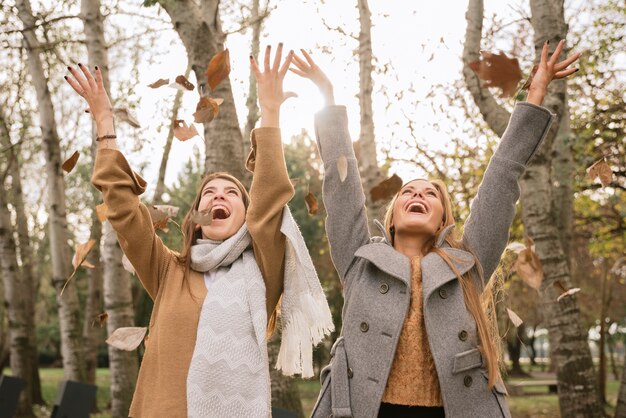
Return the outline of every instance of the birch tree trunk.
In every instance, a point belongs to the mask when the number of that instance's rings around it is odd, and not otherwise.
[[[199,4],[192,0],[168,1],[164,0],[159,3],[166,11],[170,17],[173,25],[184,45],[198,84],[198,90],[201,96],[208,95],[210,88],[207,83],[206,72],[210,59],[219,52],[223,51],[225,37],[222,31],[219,10],[219,0],[205,0]],[[226,171],[238,178],[243,178],[245,172],[242,133],[239,126],[231,87],[230,79],[226,78],[211,92],[211,96],[224,99],[219,116],[211,122],[204,124],[205,158],[205,168],[207,172],[218,171]]]
[[[249,148],[250,136],[251,132],[254,128],[260,116],[257,100],[258,100],[256,78],[253,72],[250,70],[249,79],[249,86],[248,95],[246,101],[246,106],[248,111],[243,138],[245,145],[245,149]],[[251,11],[252,28],[251,47],[250,55],[254,57],[258,62],[260,47],[260,35],[262,27],[262,21],[259,17],[260,7],[260,0],[252,0]]]
[[[27,281],[29,277],[21,272],[18,266],[17,251],[14,238],[15,230],[11,221],[11,214],[7,204],[8,191],[5,186],[4,171],[0,180],[0,260],[4,298],[3,302],[5,307],[8,320],[8,336],[10,347],[10,362],[12,374],[25,380],[25,386],[19,400],[17,417],[34,417],[33,411],[32,368],[37,366],[31,362],[34,337],[34,326],[32,284]],[[15,147],[6,152],[6,165],[3,169],[13,177],[19,175],[18,164],[15,154]],[[0,109],[0,146],[5,147],[10,144],[9,135],[3,114],[4,110]]]
[[[122,252],[118,244],[116,236],[109,222],[105,222],[102,227],[99,223],[94,223],[92,234],[97,233],[99,243],[103,230],[102,249],[102,259],[104,267],[104,307],[108,315],[107,326],[107,332],[110,336],[117,328],[134,326],[134,321],[130,275],[122,266]],[[115,418],[127,417],[129,412],[138,372],[138,360],[135,352],[123,351],[108,345],[111,391],[111,416]],[[104,19],[100,11],[101,5],[99,0],[81,0],[81,17],[84,23],[90,67],[99,66],[102,72],[103,84],[111,98],[109,74],[108,52],[104,35]],[[94,161],[97,153],[95,139],[92,143],[92,153]],[[102,197],[97,192],[94,201],[99,202]]]
[[[75,281],[70,282],[61,296],[60,291],[72,272],[70,254],[68,244],[69,234],[66,216],[65,185],[61,168],[62,161],[59,140],[50,93],[39,53],[40,45],[33,29],[27,29],[22,32],[24,37],[25,47],[28,53],[28,68],[37,96],[44,153],[46,160],[49,235],[52,266],[52,281],[57,293],[57,300],[60,326],[61,348],[65,378],[81,382],[85,382],[84,345],[81,331],[80,316],[80,309]],[[33,15],[29,0],[16,0],[18,15],[25,28],[35,28],[36,20]]]
[[[359,16],[360,30],[358,39],[359,45],[358,51],[359,65],[359,85],[360,131],[358,144],[359,150],[359,166],[364,189],[366,193],[366,205],[368,209],[370,222],[370,230],[375,230],[373,223],[374,219],[383,220],[385,208],[383,202],[373,202],[369,191],[378,183],[383,180],[383,175],[378,166],[372,101],[373,81],[372,77],[373,67],[373,59],[371,29],[371,15],[367,0],[358,0],[357,5]]]
[[[559,117],[556,123],[528,167],[521,181],[522,220],[527,234],[535,240],[536,250],[543,264],[544,276],[541,294],[543,315],[546,319],[552,353],[556,364],[561,417],[601,417],[603,413],[598,394],[596,375],[587,341],[587,330],[583,328],[577,303],[575,297],[564,298],[560,303],[556,301],[558,294],[553,284],[558,281],[568,288],[572,287],[568,263],[562,246],[555,216],[552,170],[552,151],[555,137],[566,107],[566,88],[564,80],[551,83],[543,105]],[[480,82],[468,65],[479,58],[480,43],[482,36],[483,4],[482,0],[470,0],[466,16],[468,24],[463,55],[464,65],[463,71],[467,86],[485,120],[493,131],[502,136],[510,115],[495,100],[488,90],[480,87]],[[530,0],[532,14],[531,23],[535,32],[535,52],[538,60],[544,40],[550,40],[552,52],[560,39],[564,39],[567,34],[567,26],[564,20],[562,1]]]

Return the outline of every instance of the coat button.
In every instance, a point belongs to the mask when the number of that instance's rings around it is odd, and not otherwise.
[[[360,330],[365,333],[366,332],[369,330],[369,326],[367,322],[362,322],[360,325]]]
[[[350,368],[348,368],[347,374],[348,378],[352,378],[353,376],[353,370]]]
[[[458,337],[461,341],[466,341],[468,337],[468,334],[466,330],[463,330],[459,332]]]
[[[381,294],[385,294],[387,293],[389,289],[389,285],[386,283],[382,283],[380,286],[379,290]]]
[[[468,375],[467,374],[464,378],[464,385],[469,388],[472,385],[473,381],[472,377]]]
[[[442,299],[446,299],[448,297],[447,292],[448,291],[444,288],[441,288],[439,291],[439,295]]]

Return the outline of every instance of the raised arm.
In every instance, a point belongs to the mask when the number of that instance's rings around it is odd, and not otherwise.
[[[285,161],[279,126],[280,107],[283,101],[295,94],[288,92],[283,92],[282,87],[284,77],[291,61],[291,51],[281,67],[282,44],[279,44],[273,64],[270,67],[270,45],[266,50],[263,73],[258,67],[253,57],[250,57],[252,69],[256,77],[261,114],[261,127],[252,131],[251,138],[251,150],[246,166],[253,174],[250,196],[251,201],[246,220],[248,228],[253,240],[253,249],[265,282],[268,319],[271,329],[276,306],[283,290],[284,262],[286,244],[285,237],[280,231],[283,209],[293,196],[294,190],[289,178]]]
[[[362,188],[358,165],[348,130],[348,123],[346,107],[334,105],[333,85],[307,53],[303,50],[304,59],[294,56],[295,68],[290,68],[294,73],[311,80],[317,85],[325,99],[326,107],[315,116],[315,133],[320,154],[324,164],[323,200],[327,213],[326,230],[329,241],[332,259],[344,287],[346,275],[355,257],[355,253],[359,247],[369,242],[370,237],[365,206],[365,196]],[[342,165],[344,157],[347,164],[347,177],[342,181],[338,165]]]
[[[550,59],[548,59],[548,44],[544,45],[540,62],[529,89],[528,101],[519,103],[515,107],[506,130],[496,151],[490,161],[476,195],[471,205],[470,215],[464,226],[463,242],[474,251],[482,266],[485,280],[490,278],[498,264],[502,253],[507,245],[509,230],[515,214],[515,205],[520,195],[520,191],[518,182],[530,160],[549,131],[554,117],[547,109],[540,107],[549,84],[552,80],[566,77],[578,70],[567,67],[578,59],[581,54],[575,54],[557,64],[558,57],[565,41],[561,41]]]
[[[102,193],[107,207],[106,216],[116,233],[122,249],[135,269],[138,277],[152,299],[156,298],[161,280],[174,256],[155,233],[148,209],[140,202],[138,196],[145,191],[146,183],[144,179],[132,171],[127,161],[116,145],[111,103],[103,86],[101,72],[96,66],[95,79],[86,67],[79,64],[80,71],[70,67],[71,77],[65,77],[73,89],[87,101],[90,111],[96,122],[98,133],[98,149],[94,167],[92,182]]]

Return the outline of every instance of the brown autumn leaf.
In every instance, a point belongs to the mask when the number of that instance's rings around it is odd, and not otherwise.
[[[595,178],[599,178],[603,187],[608,186],[612,181],[613,173],[605,158],[602,158],[590,166],[587,170],[589,176],[593,181]]]
[[[394,174],[391,177],[381,182],[375,186],[371,189],[370,194],[372,201],[375,202],[381,200],[386,200],[391,198],[401,189],[402,185],[402,179],[398,175]]]
[[[532,288],[539,290],[544,276],[543,269],[539,258],[533,250],[534,241],[529,237],[527,239],[527,245],[525,249],[520,252],[515,263],[515,269],[523,281]]]
[[[572,295],[580,291],[582,289],[578,288],[571,288],[557,297],[557,302],[559,302],[564,298]]]
[[[523,322],[523,321],[515,312],[508,308],[507,309],[507,313],[511,321],[516,328],[518,328]]]
[[[219,111],[219,106],[224,100],[220,98],[202,97],[196,107],[196,112],[193,114],[194,118],[194,122],[199,123],[209,123],[218,115]]]
[[[183,120],[178,119],[174,121],[174,129],[173,127],[174,136],[181,141],[185,141],[197,135],[199,135],[198,132],[193,124],[189,125]]]
[[[70,173],[74,168],[78,160],[80,155],[80,151],[75,151],[62,165],[62,169],[68,173]]]
[[[501,97],[510,97],[514,95],[518,84],[522,77],[522,73],[517,59],[507,57],[504,53],[496,54],[485,51],[481,51],[481,57],[482,59],[469,63],[469,67],[474,71],[481,80],[485,81],[483,87],[496,87],[502,89]]]
[[[187,78],[184,75],[180,75],[175,78],[175,82],[185,88],[186,90],[193,91],[195,87],[191,82],[189,82]]]
[[[132,264],[127,257],[126,254],[123,254],[122,258],[121,262],[122,261],[123,268],[127,271],[132,274],[134,274],[136,273],[134,268]]]
[[[121,120],[126,122],[130,125],[135,128],[141,128],[140,124],[136,118],[130,113],[128,109],[124,108],[117,108],[113,110],[115,116]]]
[[[524,90],[528,90],[532,82],[533,78],[536,73],[538,69],[538,64],[535,64],[531,70],[531,72],[529,76],[524,84],[521,89]]]
[[[94,327],[97,322],[101,328],[104,325],[108,318],[108,313],[106,312],[104,312],[100,314],[96,316],[96,317],[92,322],[92,327]]]
[[[336,163],[341,182],[344,182],[347,176],[348,164],[347,159],[344,155],[340,156]]]
[[[106,221],[106,212],[108,208],[108,206],[104,203],[97,205],[95,209],[96,211],[97,216],[100,222],[102,222]]]
[[[145,327],[124,327],[116,329],[107,339],[106,343],[118,349],[128,351],[134,350],[139,346],[146,336],[147,328]]]
[[[209,85],[212,91],[228,76],[231,70],[229,60],[229,51],[230,50],[226,49],[215,55],[210,61],[207,68],[206,74]]]
[[[168,232],[167,225],[172,215],[166,210],[161,209],[157,206],[148,206],[149,211],[152,219],[154,229],[157,230],[159,229],[165,231],[163,232]],[[167,207],[166,205],[162,205],[162,207]],[[176,213],[178,208],[172,207],[176,209]]]
[[[305,197],[305,201],[308,211],[310,215],[316,215],[318,211],[319,207],[318,206],[318,202],[314,195],[309,191],[307,195]]]
[[[72,264],[75,270],[79,268],[81,265],[86,268],[95,268],[92,264],[85,261],[87,256],[95,244],[97,242],[91,238],[87,243],[80,244],[76,247],[76,251],[72,260]]]
[[[192,210],[191,216],[191,220],[197,225],[206,226],[211,225],[213,217],[212,218],[211,207],[208,208],[201,211]]]
[[[160,79],[148,85],[148,87],[155,89],[165,85],[169,84],[169,79]]]

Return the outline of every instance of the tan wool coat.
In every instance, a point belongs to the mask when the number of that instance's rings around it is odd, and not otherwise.
[[[92,182],[101,192],[108,208],[106,213],[107,219],[115,230],[122,249],[134,267],[140,281],[154,302],[144,354],[129,415],[137,418],[150,417],[187,418],[186,379],[195,344],[200,312],[207,291],[202,272],[190,271],[188,287],[183,281],[184,270],[175,253],[164,245],[155,233],[148,209],[138,198],[146,189],[146,181],[133,171],[120,151],[113,149],[100,149],[97,154]],[[247,166],[255,171],[250,191],[250,203],[246,216],[246,222],[253,241],[253,250],[265,282],[267,311],[269,322],[273,319],[283,288],[285,238],[280,231],[283,208],[295,193],[287,173],[279,128],[258,128],[251,133],[252,149]]]

